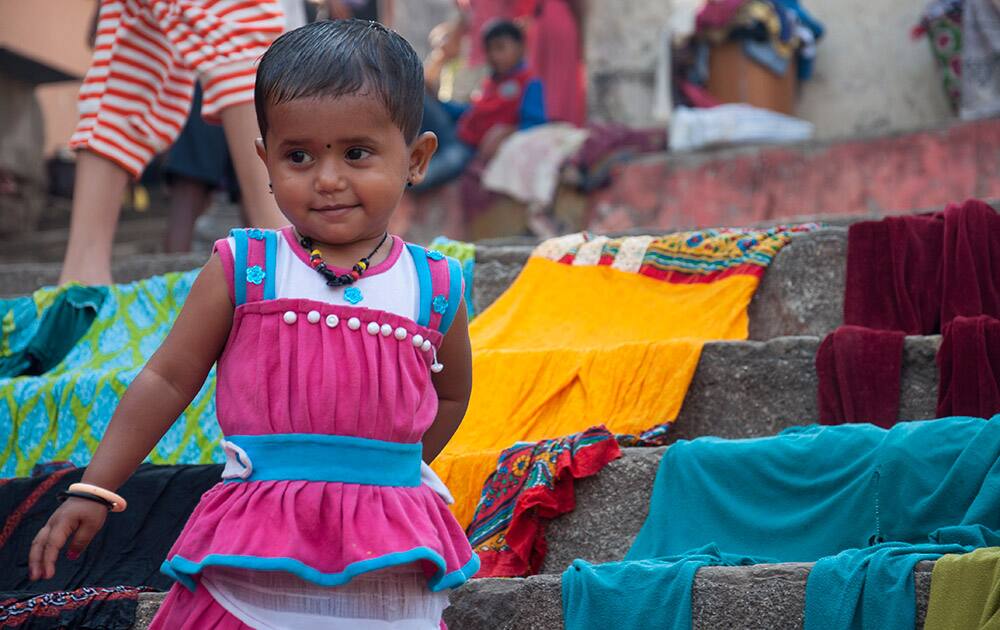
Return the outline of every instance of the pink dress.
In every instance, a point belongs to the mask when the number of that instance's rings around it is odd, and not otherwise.
[[[217,413],[227,452],[226,479],[205,494],[165,560],[162,570],[178,581],[150,628],[257,627],[226,604],[225,588],[204,588],[206,575],[217,585],[244,579],[247,592],[264,576],[276,578],[285,587],[308,591],[308,597],[338,596],[354,578],[417,572],[428,593],[442,593],[465,582],[477,572],[479,561],[441,496],[421,480],[420,440],[435,418],[438,402],[430,374],[441,369],[435,353],[457,310],[462,296],[461,268],[456,261],[393,237],[390,256],[349,289],[327,287],[322,277],[308,265],[308,256],[288,227],[283,231],[238,230],[215,246],[230,279],[235,308],[233,327],[217,368]]]

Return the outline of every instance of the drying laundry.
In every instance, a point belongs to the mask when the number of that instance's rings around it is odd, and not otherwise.
[[[884,331],[855,326],[841,326],[823,340],[818,350],[815,361],[818,380],[819,421],[823,424],[838,424],[846,422],[868,422],[887,428],[896,423],[899,411],[901,367],[905,335],[898,331]]]
[[[57,506],[57,495],[82,478],[83,469],[67,468],[44,476],[0,481],[0,514],[5,519],[0,530],[0,581],[0,627],[129,629],[133,624],[137,595],[144,590],[167,590],[172,581],[158,571],[169,549],[203,493],[219,482],[223,466],[161,466],[143,465],[118,491],[129,501],[128,510],[109,519],[78,560],[58,559],[55,578],[38,582],[29,582],[27,560],[32,540]]]
[[[770,260],[796,231],[779,227],[771,230],[710,230],[656,237],[636,237],[613,240],[575,235],[554,239],[540,245],[510,289],[471,324],[474,384],[467,417],[434,466],[457,499],[453,509],[462,524],[469,525],[484,482],[495,469],[500,452],[516,443],[568,436],[603,423],[613,433],[636,434],[676,418],[705,340],[747,338],[746,308]]]
[[[989,417],[1000,412],[1000,320],[987,316],[972,317],[957,317],[945,325],[942,343],[937,355],[937,362],[939,370],[938,400],[937,411],[939,415],[959,414],[983,417]]]
[[[951,630],[957,628],[965,628],[983,630],[997,630],[1000,626],[1000,547],[992,546],[964,554],[945,555],[936,562],[933,570],[928,607],[924,630]]]
[[[662,557],[668,584],[649,576],[644,583],[618,584],[611,593],[605,587],[586,589],[568,583],[564,574],[564,611],[567,621],[574,619],[573,609],[593,607],[595,619],[617,607],[617,601],[642,601],[650,587],[689,598],[692,574],[677,572],[678,557],[703,555],[705,545],[714,545],[721,553],[771,562],[817,562],[807,584],[805,628],[852,629],[908,629],[915,627],[912,568],[917,561],[997,544],[1000,527],[1000,415],[989,421],[963,417],[899,424],[888,430],[868,424],[799,427],[768,438],[729,440],[709,437],[675,443],[665,452],[653,488],[649,516],[625,560],[653,563]],[[662,602],[666,611],[690,605],[676,599]],[[587,628],[586,620],[567,628]]]
[[[89,462],[121,396],[169,331],[197,274],[193,271],[155,277],[133,283],[109,287],[88,329],[57,365],[42,375],[0,379],[0,477],[26,476],[40,461],[67,460],[82,466]],[[149,461],[162,464],[186,463],[211,463],[219,459],[218,443],[221,437],[215,418],[214,396],[215,378],[213,370],[197,397],[151,453]],[[40,343],[31,317],[23,316],[25,335]],[[32,299],[39,302],[55,302],[51,290],[43,289]],[[2,310],[9,302],[0,304]]]

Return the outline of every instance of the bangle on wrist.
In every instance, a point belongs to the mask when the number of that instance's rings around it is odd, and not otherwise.
[[[102,505],[107,508],[108,511],[111,511],[113,507],[112,503],[98,496],[86,493],[78,492],[64,491],[57,494],[57,500],[61,503],[70,498],[76,498],[91,501]]]
[[[67,492],[71,494],[76,493],[80,493],[96,497],[111,505],[110,511],[115,512],[121,512],[126,509],[127,503],[124,498],[115,493],[95,485],[84,483],[74,483],[69,486]]]

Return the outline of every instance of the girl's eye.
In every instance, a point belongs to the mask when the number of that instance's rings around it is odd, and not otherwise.
[[[296,150],[289,153],[288,157],[293,163],[298,164],[302,164],[310,162],[313,159],[304,151],[300,150]]]
[[[351,161],[355,161],[363,159],[372,153],[365,149],[356,147],[349,149],[346,153],[346,158]]]

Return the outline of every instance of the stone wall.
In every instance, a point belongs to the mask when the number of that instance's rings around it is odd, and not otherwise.
[[[922,4],[906,0],[804,0],[804,5],[827,27],[827,34],[821,42],[813,79],[802,86],[796,114],[816,124],[819,138],[877,134],[933,126],[952,118],[926,40],[913,41],[908,33],[920,16]],[[674,7],[686,0],[591,0],[586,22],[587,59],[590,84],[590,111],[593,118],[639,125],[653,124],[652,113],[653,82],[657,40]]]

